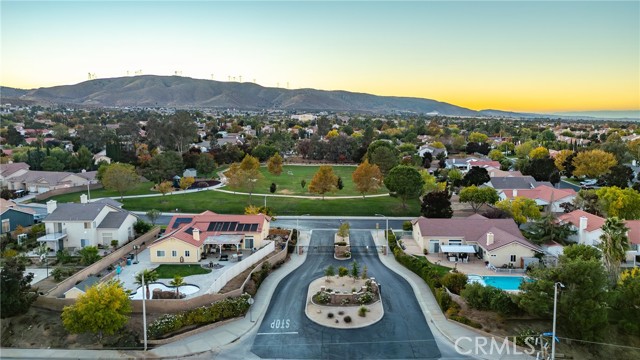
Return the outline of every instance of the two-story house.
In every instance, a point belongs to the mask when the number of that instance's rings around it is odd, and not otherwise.
[[[47,202],[47,217],[43,220],[47,234],[37,239],[39,242],[46,243],[49,249],[56,251],[63,249],[75,249],[87,246],[111,247],[111,240],[117,240],[120,245],[133,239],[135,235],[133,225],[138,220],[136,216],[118,207],[116,201],[109,199],[100,200],[93,202],[87,202],[87,197],[84,193],[81,197],[81,203],[70,203],[58,204],[53,200]]]

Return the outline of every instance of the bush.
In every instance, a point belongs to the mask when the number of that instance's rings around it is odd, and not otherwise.
[[[459,295],[462,290],[467,284],[468,279],[466,275],[461,273],[456,273],[452,272],[447,274],[442,277],[441,281],[442,285],[448,288],[452,292]]]
[[[327,316],[329,319],[333,318],[334,316],[334,314],[332,313],[328,313]]]
[[[143,234],[147,232],[151,229],[152,225],[142,220],[137,220],[133,227],[137,235]]]
[[[351,317],[347,315],[348,316],[343,317],[345,318],[343,319],[345,323],[350,323],[352,321]]]
[[[347,222],[345,222],[341,224],[338,230],[338,236],[345,237],[349,236],[350,224]]]
[[[447,311],[451,306],[453,302],[449,294],[442,288],[437,288],[435,292],[435,297],[439,305],[443,312],[447,312]]]
[[[75,269],[70,267],[66,267],[58,266],[51,271],[51,275],[57,283],[64,279],[72,275],[75,271]]]
[[[346,267],[342,266],[338,268],[338,273],[339,277],[341,277],[348,276],[349,272],[349,271]]]
[[[461,295],[470,307],[479,310],[490,310],[495,311],[503,315],[511,315],[517,313],[519,310],[517,304],[515,303],[510,295],[503,291],[494,287],[481,285],[476,283],[473,284],[468,284],[463,291],[462,289]]]
[[[364,304],[368,304],[372,302],[374,298],[373,293],[369,291],[366,291],[365,293],[359,296],[357,300],[359,304],[364,305]]]
[[[358,311],[358,315],[362,317],[365,317],[367,312],[369,311],[365,306],[361,306]]]
[[[72,258],[67,249],[57,250],[56,256],[58,263],[62,264],[66,264],[71,262]]]
[[[404,223],[403,221],[402,227],[404,231],[411,231],[413,226],[412,225],[411,221],[405,221]]]
[[[451,316],[452,321],[453,320],[461,323],[475,328],[479,329],[483,328],[481,324],[467,318],[463,316],[455,315]]]
[[[163,315],[148,326],[148,334],[151,339],[157,339],[179,330],[184,327],[195,325],[201,326],[236,317],[245,315],[248,310],[250,305],[248,303],[249,295],[246,294],[239,297],[226,299],[212,304],[208,306],[201,307],[176,314]]]
[[[326,304],[330,302],[331,298],[331,297],[328,293],[320,291],[314,295],[312,299],[313,301],[314,302],[318,304]]]

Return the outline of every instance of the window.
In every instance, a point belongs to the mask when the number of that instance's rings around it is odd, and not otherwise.
[[[185,257],[190,257],[190,251],[189,250],[185,250]]]
[[[3,219],[2,222],[2,234],[10,232],[10,219]]]
[[[87,239],[81,239],[81,247],[83,248],[87,246],[88,246],[89,242],[89,240]]]
[[[177,252],[178,251],[174,250],[172,252],[172,257],[177,257]]]
[[[511,255],[510,257],[510,261],[512,262],[516,262],[516,255]]]
[[[157,257],[164,257],[165,255],[165,251],[161,250],[157,250],[157,254],[156,252]]]
[[[90,229],[91,227],[91,222],[85,222],[84,224],[84,228],[86,229]]]
[[[102,240],[103,244],[110,244],[110,242],[113,238],[112,233],[103,233],[102,236]]]
[[[252,237],[245,237],[244,241],[245,249],[253,249],[254,245],[254,238]]]

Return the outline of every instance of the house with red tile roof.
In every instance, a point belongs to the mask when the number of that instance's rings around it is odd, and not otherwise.
[[[261,248],[269,233],[271,217],[263,214],[251,215],[234,215],[218,214],[211,211],[207,211],[196,215],[177,215],[173,217],[167,227],[166,234],[152,243],[149,247],[151,256],[151,263],[199,263],[202,254],[211,252],[215,248],[220,249],[227,244],[238,250],[243,249],[249,250]]]
[[[473,247],[477,255],[493,266],[500,267],[505,265],[520,268],[526,266],[525,259],[533,258],[536,253],[542,252],[541,248],[525,239],[513,219],[489,219],[483,216],[476,214],[466,218],[441,219],[420,217],[412,221],[413,229],[413,238],[422,249],[434,253],[438,253],[444,250],[455,249],[456,246],[469,245]]]
[[[509,199],[513,199],[518,196],[528,198],[535,201],[537,205],[542,206],[545,210],[549,210],[549,206],[551,211],[557,213],[565,211],[560,205],[567,202],[571,203],[578,194],[572,189],[558,189],[545,185],[540,185],[532,189],[508,189],[500,190],[498,194],[501,200]]]
[[[576,210],[559,216],[558,219],[561,223],[566,223],[571,224],[573,229],[577,231],[577,233],[569,237],[568,240],[580,244],[595,246],[601,241],[599,239],[602,234],[602,226],[604,225],[605,219],[582,210]]]

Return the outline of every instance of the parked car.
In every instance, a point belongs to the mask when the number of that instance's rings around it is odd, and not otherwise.
[[[580,185],[585,186],[593,186],[597,184],[597,179],[587,179],[581,182],[580,181]]]

